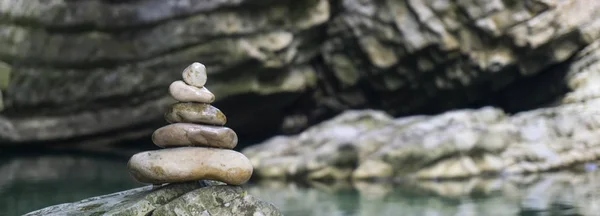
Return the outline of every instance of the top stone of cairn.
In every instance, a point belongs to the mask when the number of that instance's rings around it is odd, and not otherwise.
[[[184,70],[182,75],[184,82],[188,84],[189,85],[201,88],[206,84],[207,78],[206,68],[203,64],[196,62],[194,62],[186,68]]]

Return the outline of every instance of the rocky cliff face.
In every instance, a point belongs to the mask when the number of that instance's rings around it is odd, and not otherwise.
[[[349,180],[396,179],[445,180],[478,176],[489,176],[518,175],[569,169],[586,164],[595,168],[600,157],[600,111],[600,93],[597,82],[600,63],[600,41],[596,41],[576,54],[567,68],[559,67],[566,78],[566,83],[571,90],[552,107],[542,108],[511,114],[497,108],[490,107],[455,110],[436,115],[418,115],[394,119],[384,112],[371,110],[349,111],[293,136],[276,136],[259,145],[246,148],[243,153],[254,163],[256,177],[304,180]]]
[[[3,110],[0,116],[0,143],[48,141],[119,134],[116,139],[145,136],[162,123],[162,113],[171,100],[167,95],[167,88],[185,66],[196,60],[206,65],[211,79],[207,86],[219,99],[214,103],[230,117],[229,125],[242,136],[268,134],[279,130],[295,132],[349,108],[379,108],[393,115],[437,112],[474,105],[490,104],[516,110],[534,107],[552,100],[565,91],[562,81],[565,73],[548,70],[557,64],[568,64],[574,54],[597,39],[600,26],[600,3],[574,0],[537,0],[521,1],[481,0],[463,1],[309,0],[294,1],[214,0],[208,1],[144,0],[134,1],[0,0],[0,82]]]

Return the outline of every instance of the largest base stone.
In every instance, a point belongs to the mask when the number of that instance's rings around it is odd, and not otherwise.
[[[269,203],[260,200],[248,194],[245,190],[240,187],[220,185],[214,185],[205,181],[177,184],[173,184],[155,189],[150,186],[143,187],[130,190],[87,199],[78,202],[68,203],[52,206],[25,214],[24,216],[95,216],[99,215],[140,216],[167,215],[216,215],[221,216],[254,215],[277,216],[282,215],[276,207]]]

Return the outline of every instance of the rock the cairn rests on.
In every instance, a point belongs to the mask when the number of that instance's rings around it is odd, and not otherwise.
[[[206,68],[203,64],[195,62],[183,70],[183,81],[179,80],[172,83],[169,88],[169,93],[178,103],[173,104],[165,114],[165,118],[170,124],[154,131],[152,138],[154,144],[164,149],[137,153],[131,157],[128,163],[128,168],[131,174],[137,181],[156,185],[160,184],[204,180],[216,180],[232,185],[241,185],[249,180],[253,171],[252,165],[248,158],[241,153],[231,150],[237,145],[238,139],[236,133],[231,129],[223,126],[226,122],[226,116],[217,108],[210,104],[216,99],[214,95],[204,86],[207,80]]]

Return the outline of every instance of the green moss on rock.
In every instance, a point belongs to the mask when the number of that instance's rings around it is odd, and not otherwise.
[[[175,216],[183,214],[188,215],[200,215],[204,212],[207,212],[211,215],[221,215],[225,216],[232,215],[263,215],[268,216],[283,215],[272,204],[262,201],[248,194],[242,187],[236,186],[230,186],[221,185],[217,186],[210,186],[194,190],[178,198],[167,204],[157,208],[152,215],[161,216]]]
[[[163,205],[176,198],[186,193],[202,186],[199,182],[192,182],[194,183],[173,184],[154,189],[150,186],[143,187],[130,190],[92,198],[86,199],[78,202],[61,204],[61,205],[52,206],[26,214],[26,216],[45,215],[77,215],[86,216],[101,215],[124,216],[142,216],[147,215],[153,211],[156,207]]]
[[[250,195],[241,187],[233,186],[219,185],[213,182],[200,181],[187,183],[173,184],[154,189],[150,186],[143,187],[107,195],[91,198],[77,202],[71,203],[67,203],[49,207],[26,214],[24,216],[35,216],[40,215],[49,216],[68,215],[97,216],[101,215],[108,216],[136,216],[159,215],[180,215],[181,212],[185,212],[189,215],[201,215],[201,213],[206,211],[213,215],[252,215],[256,213],[267,216],[274,215],[282,215],[273,205],[257,199]]]

